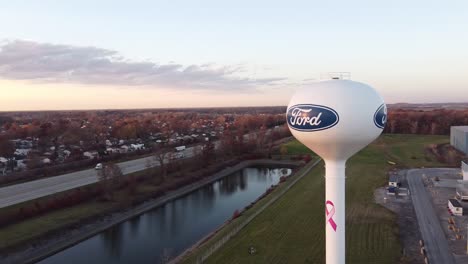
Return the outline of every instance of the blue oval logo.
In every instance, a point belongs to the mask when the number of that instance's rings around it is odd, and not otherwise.
[[[382,104],[377,110],[374,115],[374,121],[375,125],[379,128],[384,129],[385,126],[387,121],[387,109],[385,104]]]
[[[328,107],[319,105],[307,104],[299,104],[290,107],[287,112],[287,122],[290,127],[296,130],[301,131],[309,132],[322,130],[330,128],[334,126],[338,123],[339,119],[338,113],[334,110]]]

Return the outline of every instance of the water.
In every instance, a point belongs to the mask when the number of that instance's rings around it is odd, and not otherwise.
[[[166,204],[115,226],[80,243],[41,261],[40,263],[57,264],[68,263],[66,264],[79,263],[93,264],[114,263],[161,263],[163,259],[175,257],[203,237],[214,230],[232,216],[235,210],[243,208],[261,195],[273,184],[278,183],[280,177],[291,173],[290,169],[246,168]]]

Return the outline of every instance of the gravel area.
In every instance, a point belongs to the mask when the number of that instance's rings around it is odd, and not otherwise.
[[[407,192],[402,192],[398,195],[387,194],[386,187],[376,189],[374,195],[376,202],[394,212],[398,215],[398,221],[400,240],[402,245],[403,251],[402,253],[404,257],[402,263],[423,264],[424,262],[424,258],[420,252],[419,240],[421,240],[421,236],[418,223],[411,199]],[[408,188],[405,172],[400,177],[402,185],[401,188]],[[390,172],[396,174],[399,172]]]

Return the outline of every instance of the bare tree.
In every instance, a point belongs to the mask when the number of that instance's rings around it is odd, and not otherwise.
[[[169,149],[165,148],[167,149],[160,149],[153,155],[153,159],[157,162],[157,165],[159,165],[161,173],[161,178],[162,176],[163,182],[166,178],[167,174],[167,167],[170,161],[170,153]]]
[[[119,166],[113,163],[109,163],[104,166],[98,173],[99,180],[103,194],[103,198],[108,201],[113,199],[113,193],[114,191],[118,186],[122,178],[123,174]]]

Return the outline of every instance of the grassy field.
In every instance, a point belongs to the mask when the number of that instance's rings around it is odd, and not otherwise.
[[[444,166],[424,151],[428,144],[448,143],[448,136],[392,135],[383,135],[379,139],[352,158],[347,165],[347,212],[347,263],[398,263],[401,256],[401,249],[395,215],[390,211],[378,205],[373,202],[373,190],[387,183],[386,171],[394,167],[417,167]],[[324,215],[324,172],[323,163],[314,169],[291,189],[279,200],[264,211],[223,247],[208,259],[208,263],[324,263],[325,250]],[[309,152],[306,148],[294,141],[286,144],[289,154]],[[254,255],[248,255],[248,248],[251,244],[258,252]],[[393,161],[397,165],[391,165],[386,161]],[[249,210],[255,210],[256,206]]]
[[[79,219],[85,216],[101,213],[107,209],[107,204],[101,203],[86,203],[81,205],[75,206],[34,218],[29,221],[23,221],[9,227],[0,229],[0,252],[5,248],[25,242],[55,230],[60,227],[69,225],[75,223]]]

